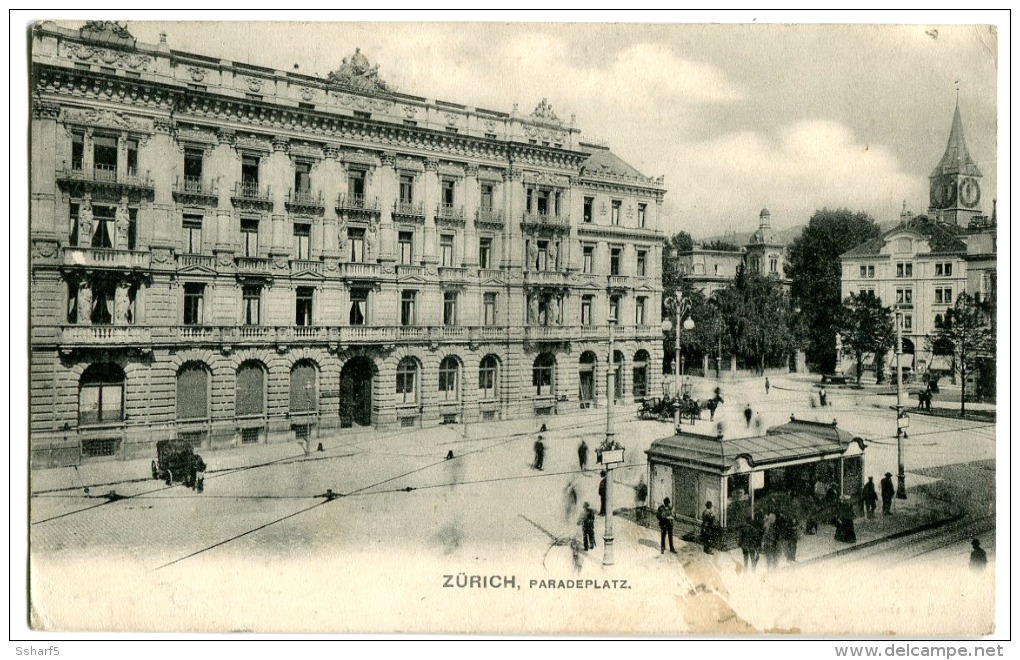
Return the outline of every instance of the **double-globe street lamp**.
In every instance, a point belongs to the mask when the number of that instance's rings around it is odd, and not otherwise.
[[[694,330],[695,324],[693,319],[689,317],[690,307],[690,300],[684,296],[683,292],[678,290],[672,298],[667,299],[665,304],[673,317],[674,321],[664,320],[662,324],[663,333],[669,333],[675,322],[675,354],[674,373],[675,395],[679,400],[681,389],[681,349],[680,336],[681,326],[688,331]],[[679,431],[680,423],[680,410],[679,401],[676,402],[674,419],[675,427]]]

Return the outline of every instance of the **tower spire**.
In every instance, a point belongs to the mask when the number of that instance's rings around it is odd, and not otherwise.
[[[976,166],[967,149],[964,137],[957,87],[957,100],[946,150],[943,156],[932,175],[937,176],[943,174],[966,174],[972,176],[981,176],[980,172]]]

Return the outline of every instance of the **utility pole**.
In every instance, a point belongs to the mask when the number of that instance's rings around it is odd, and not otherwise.
[[[606,437],[604,446],[609,447],[613,446],[615,436],[613,414],[613,404],[615,397],[614,351],[614,331],[615,319],[609,318],[609,339],[607,379],[607,400]],[[613,464],[607,461],[604,464],[606,474],[605,479],[605,524],[603,565],[608,566],[614,564],[614,554],[613,550],[614,534],[613,528],[612,473]]]
[[[901,366],[902,346],[902,313],[898,308],[895,312],[896,334],[897,401],[896,405],[897,421],[897,447],[898,465],[896,499],[907,499],[905,482],[904,451],[903,443],[905,434],[905,429],[908,425],[909,420],[904,413],[903,388],[903,374]]]

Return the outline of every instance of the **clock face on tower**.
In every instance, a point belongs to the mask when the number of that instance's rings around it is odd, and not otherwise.
[[[960,199],[963,205],[968,208],[973,208],[977,206],[980,200],[980,190],[978,182],[973,178],[967,178],[962,180],[960,187]]]
[[[956,181],[952,178],[944,178],[939,186],[938,195],[939,208],[950,208],[955,204],[957,195],[957,188]]]

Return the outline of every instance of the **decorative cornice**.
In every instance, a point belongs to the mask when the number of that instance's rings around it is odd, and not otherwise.
[[[334,144],[328,144],[323,146],[323,156],[328,159],[332,159],[335,160],[339,159],[341,152],[341,146]]]
[[[272,146],[269,141],[252,136],[237,136],[234,141],[235,147],[239,150],[243,150],[254,151],[264,153],[270,153]]]
[[[316,145],[305,142],[293,143],[290,146],[290,154],[293,156],[301,157],[309,159],[322,160],[324,156],[323,149]]]
[[[32,105],[33,119],[56,119],[60,117],[61,107],[58,103],[52,103],[38,100],[34,100]]]
[[[196,82],[201,82],[205,77],[206,73],[204,69],[196,66],[186,68],[192,80]]]
[[[290,147],[290,143],[288,138],[277,136],[272,137],[272,147],[274,152],[280,152],[287,153]]]
[[[217,141],[221,144],[233,145],[236,140],[236,135],[233,130],[223,129],[219,129],[216,134]]]
[[[73,124],[131,130],[143,132],[151,132],[152,128],[148,121],[127,116],[122,113],[91,108],[86,109],[80,108],[68,108],[64,107],[62,120],[66,124]]]
[[[315,95],[315,89],[311,87],[304,86],[299,89],[299,92],[303,101],[308,102],[312,101]]]
[[[437,172],[439,169],[439,160],[431,158],[426,158],[424,162],[424,167],[425,171],[433,172]]]
[[[155,117],[153,120],[153,128],[154,132],[169,134],[173,129],[175,124],[172,119],[160,117]]]
[[[396,162],[396,153],[387,151],[382,153],[380,157],[381,166],[394,167]]]
[[[152,61],[152,57],[136,53],[128,52],[69,42],[65,42],[64,47],[67,58],[88,62],[94,62],[98,64],[109,66],[119,66],[123,68],[147,70]]]
[[[646,241],[658,242],[663,240],[663,236],[661,232],[649,229],[629,228],[615,226],[611,226],[588,224],[582,224],[577,227],[577,233],[579,237],[601,237],[613,239],[632,239]]]
[[[476,164],[468,164],[464,170],[466,176],[470,177],[477,178],[479,173],[479,166]]]
[[[250,91],[256,93],[261,92],[264,84],[263,80],[259,78],[248,76],[242,78]]]

